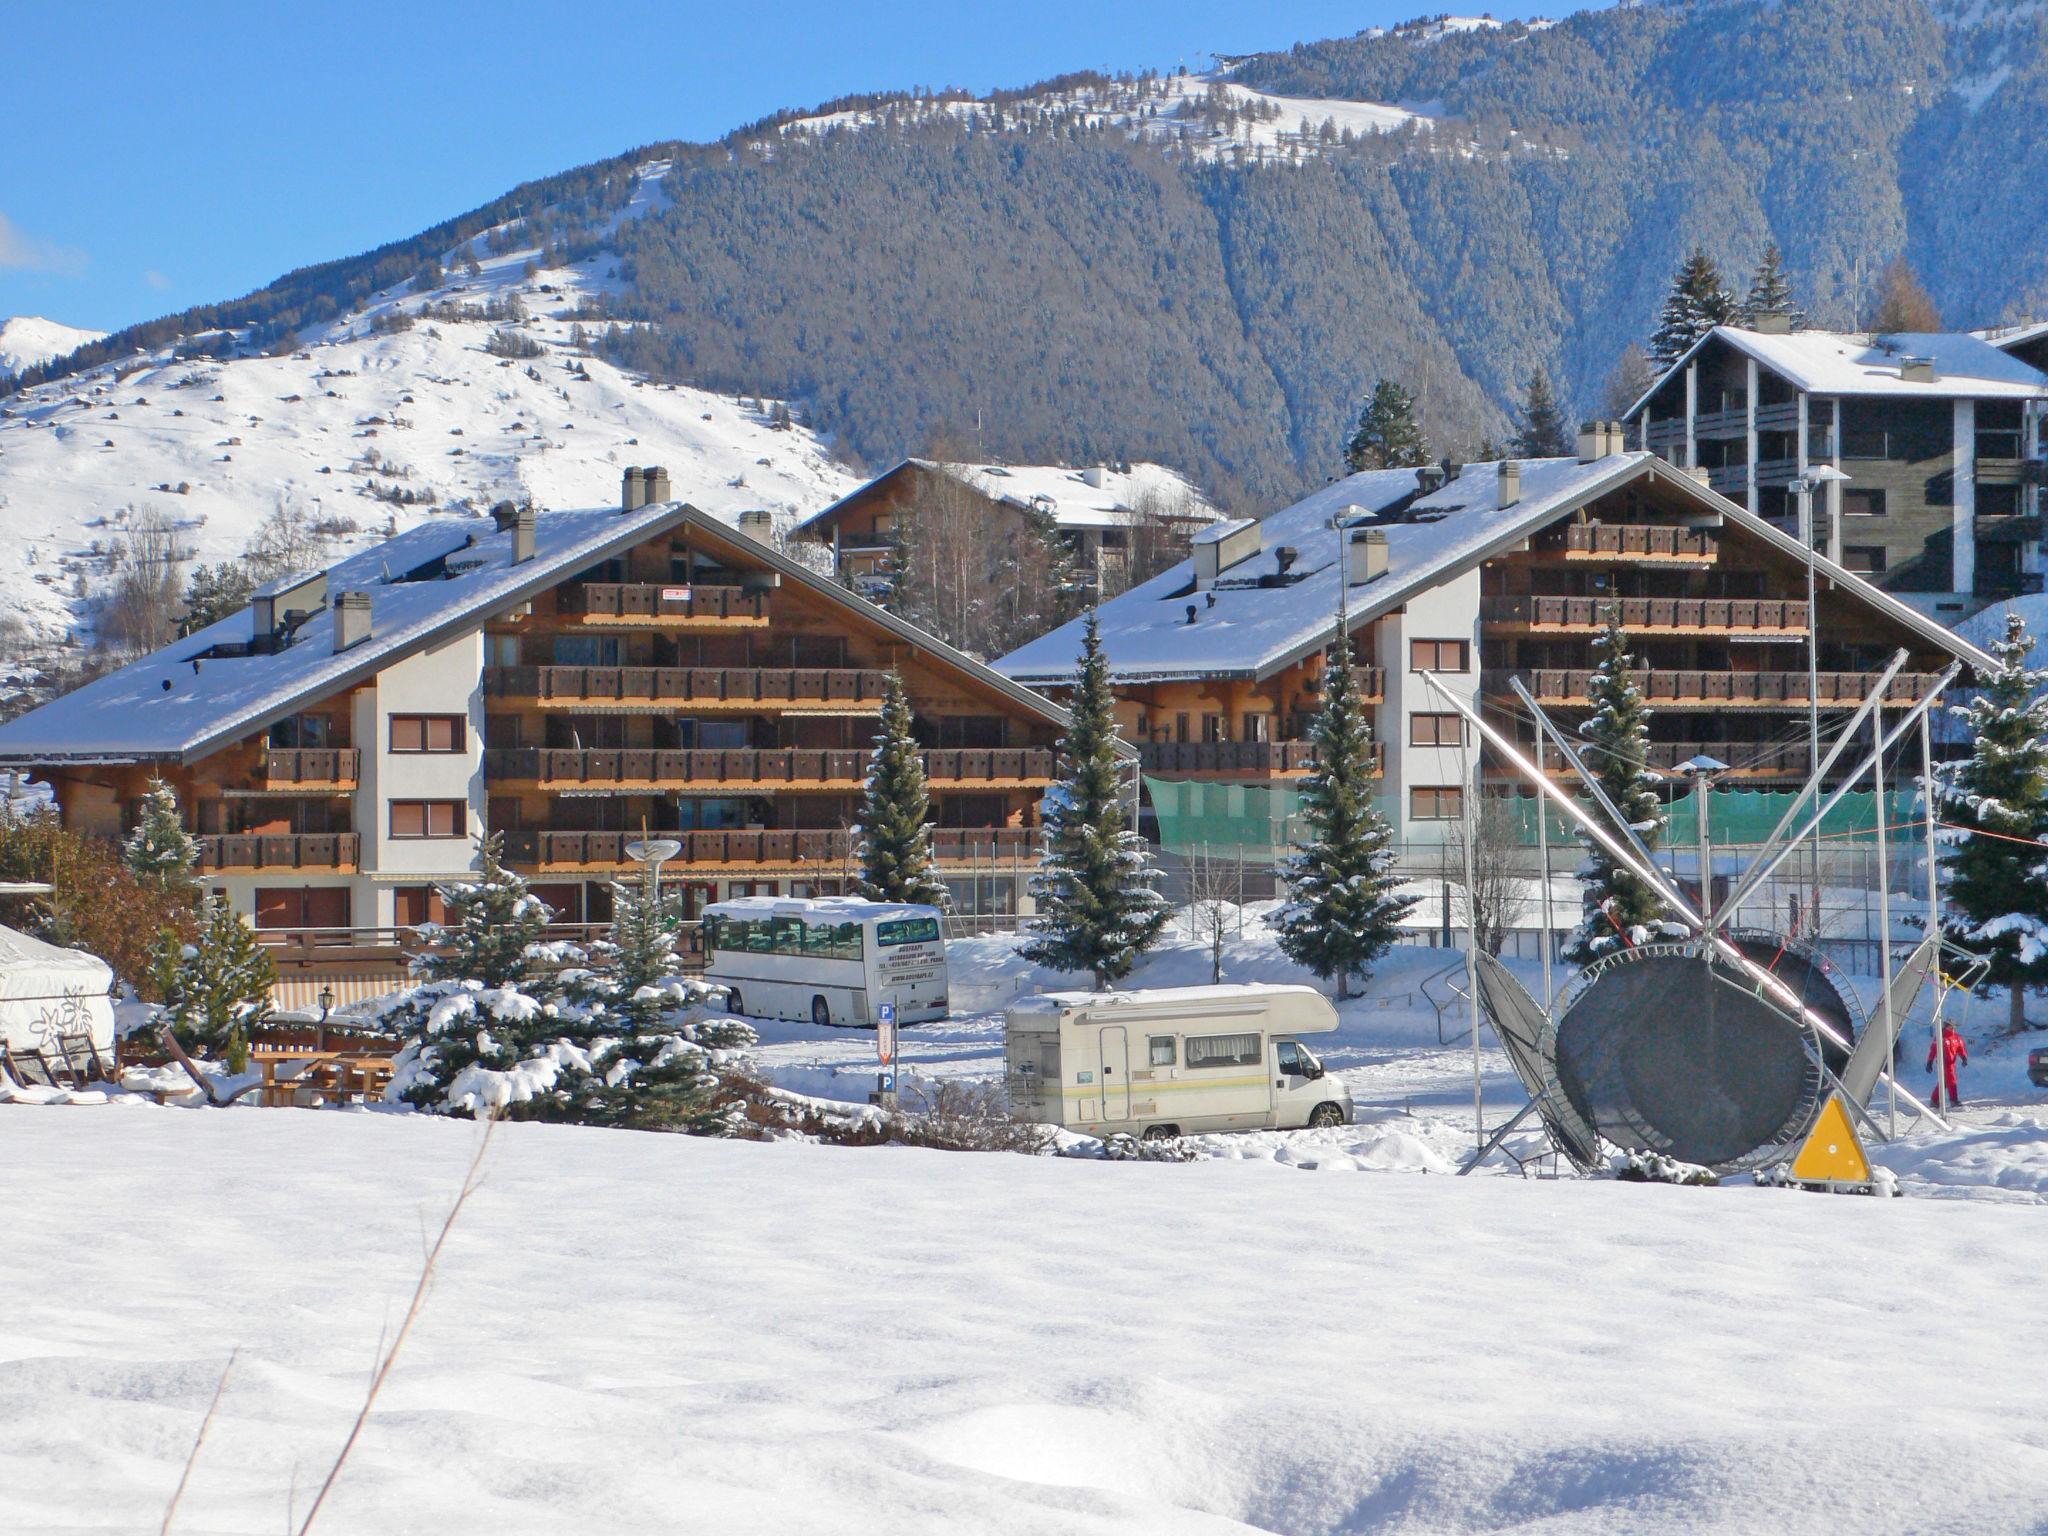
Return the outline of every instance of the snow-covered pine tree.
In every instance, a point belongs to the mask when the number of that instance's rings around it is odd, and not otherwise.
[[[1344,459],[1347,474],[1366,470],[1425,466],[1432,462],[1430,444],[1415,418],[1414,401],[1409,391],[1395,380],[1378,379],[1346,446]]]
[[[1061,777],[1046,801],[1047,855],[1030,886],[1039,910],[1020,953],[1030,962],[1063,971],[1089,973],[1100,990],[1129,975],[1139,956],[1155,942],[1170,913],[1157,887],[1160,876],[1140,837],[1126,824],[1111,691],[1094,611],[1086,616],[1079,680],[1069,707],[1071,720],[1061,748]]]
[[[1578,728],[1588,769],[1648,847],[1656,847],[1661,831],[1660,806],[1654,782],[1646,769],[1650,713],[1631,674],[1635,664],[1616,608],[1610,610],[1604,633],[1593,642],[1602,654],[1590,688],[1592,713]],[[1584,964],[1617,947],[1633,946],[1654,937],[1662,924],[1662,901],[1645,881],[1615,863],[1613,856],[1587,835],[1579,836],[1587,857],[1579,872],[1585,891],[1585,915],[1566,943],[1566,957]],[[1593,813],[1605,824],[1607,815],[1596,806]]]
[[[1946,892],[1954,917],[1949,925],[1961,942],[1990,958],[1990,979],[2008,989],[2011,1028],[2025,1026],[2025,987],[2048,982],[2048,693],[2048,672],[2027,666],[2034,642],[2020,614],[2008,613],[2004,637],[1990,648],[1998,664],[1967,704],[1950,708],[1966,722],[1972,755],[1937,772],[1937,791],[1945,804],[1945,819],[1966,830],[1951,834],[1953,848],[1944,861]]]
[[[1572,435],[1546,372],[1539,368],[1530,377],[1520,415],[1519,430],[1509,446],[1518,458],[1553,458],[1570,456],[1576,451]]]
[[[1715,325],[1727,323],[1735,317],[1736,305],[1718,270],[1701,245],[1696,245],[1676,274],[1649,347],[1651,357],[1660,370],[1671,365]]]
[[[153,779],[143,802],[140,819],[134,832],[125,840],[122,850],[123,863],[139,879],[165,888],[189,887],[198,856],[198,844],[185,832],[175,790],[161,779]]]
[[[204,900],[197,932],[188,944],[167,928],[160,937],[152,956],[152,983],[163,1000],[156,1021],[169,1026],[181,1045],[206,1051],[233,1053],[246,1047],[247,1033],[268,1016],[275,969],[268,952],[259,945],[250,926],[217,894]]]
[[[1287,899],[1269,918],[1283,952],[1321,977],[1335,981],[1338,998],[1349,997],[1351,976],[1367,977],[1375,960],[1397,941],[1400,921],[1415,902],[1398,894],[1393,868],[1392,828],[1374,806],[1370,725],[1356,687],[1348,638],[1341,629],[1322,675],[1322,701],[1309,732],[1317,754],[1317,768],[1302,784],[1301,801],[1308,834],[1278,871],[1287,886]]]
[[[887,678],[879,730],[870,760],[860,816],[860,894],[872,900],[928,904],[945,909],[948,903],[946,887],[936,876],[931,838],[929,797],[920,748],[914,737],[912,714],[900,675],[892,669]]]
[[[1769,241],[1766,246],[1741,307],[1739,318],[1744,325],[1753,325],[1761,317],[1782,316],[1796,329],[1804,325],[1805,315],[1796,304],[1790,280],[1785,270],[1782,253],[1775,241]]]
[[[431,946],[414,960],[415,973],[427,980],[466,980],[491,988],[516,986],[529,976],[533,948],[539,944],[552,914],[544,904],[530,893],[525,880],[502,864],[503,835],[492,834],[480,840],[481,866],[475,879],[443,883],[438,888],[448,916],[445,923],[423,925],[419,933]]]

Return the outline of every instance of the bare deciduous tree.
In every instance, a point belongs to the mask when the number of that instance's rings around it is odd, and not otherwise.
[[[916,493],[900,514],[892,608],[957,647],[979,657],[999,656],[1071,617],[1079,608],[1078,587],[1050,519],[1035,512],[994,502],[950,473],[936,472],[921,475]]]
[[[130,521],[126,538],[113,544],[108,553],[109,585],[98,610],[96,625],[100,646],[123,657],[142,655],[174,639],[183,606],[183,566],[192,553],[180,543],[174,523],[157,511],[147,509]]]
[[[1223,953],[1227,937],[1242,934],[1243,860],[1215,855],[1205,843],[1200,850],[1186,855],[1187,901],[1181,917],[1191,939],[1209,949],[1212,968],[1212,983],[1219,984],[1223,981]]]
[[[1481,950],[1497,957],[1509,932],[1523,925],[1535,905],[1529,894],[1529,874],[1521,859],[1520,824],[1512,794],[1490,793],[1481,795],[1476,802],[1472,843],[1472,889],[1476,899],[1469,898],[1466,886],[1466,826],[1462,820],[1449,824],[1449,837],[1443,848],[1443,877],[1451,897],[1451,920],[1459,928],[1471,926]]]

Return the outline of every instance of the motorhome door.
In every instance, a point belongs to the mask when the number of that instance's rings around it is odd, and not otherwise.
[[[1102,1118],[1106,1121],[1120,1120],[1129,1118],[1130,1086],[1127,1037],[1125,1028],[1119,1025],[1102,1028],[1100,1032],[1100,1054],[1102,1077]]]

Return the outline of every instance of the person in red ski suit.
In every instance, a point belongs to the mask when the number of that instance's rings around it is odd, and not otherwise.
[[[1966,1045],[1953,1023],[1944,1023],[1939,1049],[1943,1062],[1942,1094],[1939,1103],[1944,1106],[1952,1106],[1960,1103],[1957,1072],[1958,1065],[1967,1065],[1969,1060]],[[1937,1045],[1931,1041],[1926,1065],[1931,1076],[1935,1072]]]

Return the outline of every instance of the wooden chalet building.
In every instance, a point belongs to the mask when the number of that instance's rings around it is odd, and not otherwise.
[[[1703,472],[1709,487],[1784,530],[1798,531],[1797,481],[1822,464],[1848,476],[1814,496],[1814,539],[1832,561],[1951,621],[1995,600],[2042,590],[2042,469],[2048,402],[2048,360],[2023,332],[1997,345],[1971,334],[1850,335],[1788,328],[1782,321],[1769,328],[1716,327],[1672,366],[1627,414],[1640,444],[1678,466]]]
[[[1262,520],[1225,523],[1199,534],[1193,558],[1101,607],[1098,618],[1123,730],[1153,777],[1261,783],[1296,778],[1314,766],[1305,731],[1320,698],[1326,654],[1342,615],[1372,715],[1387,800],[1403,843],[1432,843],[1460,813],[1465,777],[1460,722],[1419,675],[1429,670],[1529,742],[1534,734],[1508,684],[1516,677],[1563,720],[1581,719],[1608,609],[1619,603],[1653,713],[1650,767],[1667,770],[1704,752],[1731,765],[1728,783],[1781,787],[1807,775],[1808,631],[1817,617],[1820,708],[1832,716],[1858,705],[1894,650],[1910,655],[1886,702],[1905,707],[1952,658],[1988,666],[1989,658],[1942,625],[1818,554],[1818,615],[1806,607],[1805,550],[1783,531],[1650,453],[1619,451],[1620,429],[1599,425],[1582,435],[1579,458],[1468,465],[1447,481],[1441,469],[1370,471],[1341,480]],[[997,660],[997,671],[1057,695],[1073,684],[1078,622]]]
[[[318,573],[266,587],[250,607],[0,728],[0,762],[51,783],[65,825],[112,839],[131,829],[151,779],[172,783],[200,845],[202,876],[260,929],[341,944],[434,917],[434,884],[474,869],[480,833],[503,833],[508,859],[566,923],[604,920],[612,879],[635,867],[625,851],[643,827],[683,843],[663,878],[680,886],[689,913],[730,894],[838,894],[857,870],[851,836],[888,668],[901,670],[926,744],[940,862],[962,912],[1017,911],[1038,852],[1038,805],[1054,775],[1053,747],[1065,717],[1056,706],[707,515],[664,498],[666,474],[628,470],[622,507],[435,519]]]

